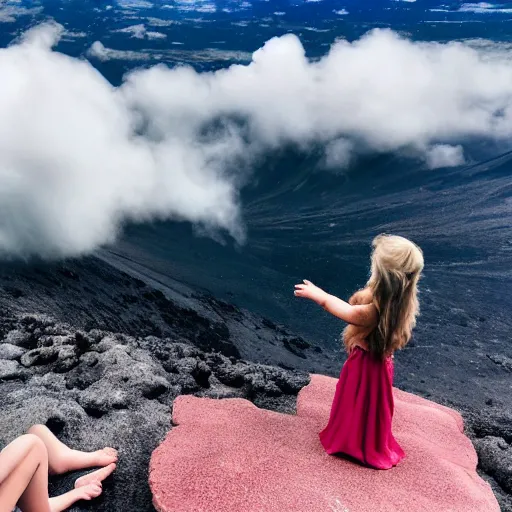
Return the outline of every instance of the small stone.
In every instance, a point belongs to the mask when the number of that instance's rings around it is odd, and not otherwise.
[[[201,387],[205,388],[209,388],[210,384],[209,379],[212,373],[211,369],[208,366],[204,361],[198,361],[195,368],[192,372],[192,375],[196,381]]]
[[[37,365],[42,365],[49,364],[56,361],[58,357],[58,352],[52,347],[45,347],[41,348],[35,349],[24,354],[21,358],[21,362],[24,367],[29,367]]]
[[[22,348],[12,344],[6,343],[2,343],[0,346],[0,359],[11,360],[15,360],[20,358],[24,354],[25,350]]]
[[[255,396],[256,394],[261,393],[266,395],[270,397],[277,397],[282,395],[283,391],[273,382],[265,379],[263,375],[259,373],[253,373],[245,375],[244,379],[246,384],[247,390],[247,396],[250,398]]]
[[[488,436],[481,439],[476,439],[474,443],[478,455],[480,468],[494,478],[499,485],[508,493],[512,493],[512,450],[506,441],[502,438],[494,436]]]
[[[68,372],[79,364],[79,362],[78,358],[74,357],[68,357],[70,358],[63,359],[59,359],[55,365],[53,369],[54,372],[59,373],[64,373]]]
[[[105,352],[109,350],[110,350],[118,345],[118,341],[111,336],[106,336],[98,343],[97,348],[99,352]]]
[[[512,372],[512,358],[502,355],[488,355],[487,357],[494,363],[497,365],[510,372]]]
[[[18,362],[13,360],[0,360],[0,380],[10,380],[22,377],[22,372],[20,366]]]
[[[220,366],[214,370],[215,375],[219,380],[219,381],[228,386],[239,388],[243,386],[245,382],[245,374],[250,370],[245,366],[238,364],[233,366],[230,362],[229,365]]]
[[[4,340],[3,341],[10,344],[25,348],[33,348],[36,346],[36,342],[33,338],[33,334],[22,330],[15,329],[8,332]]]
[[[163,378],[158,376],[153,376],[153,378],[145,382],[142,386],[142,393],[145,398],[150,399],[155,399],[164,393],[169,389],[169,385],[167,381]]]
[[[30,384],[36,386],[43,386],[48,389],[51,389],[58,392],[63,388],[65,384],[65,380],[63,375],[58,374],[51,372],[49,372],[41,376],[37,375],[30,380]]]
[[[310,378],[308,374],[298,372],[294,373],[290,372],[282,372],[277,375],[275,382],[284,393],[296,395],[302,388],[309,384]]]
[[[91,367],[95,366],[98,362],[99,361],[98,356],[96,353],[92,352],[87,352],[80,357],[80,362],[84,363],[87,366]]]
[[[91,417],[100,417],[107,413],[113,409],[124,409],[128,408],[130,402],[128,394],[122,390],[116,389],[105,390],[105,388],[100,389],[99,387],[95,389],[90,388],[80,395],[78,402]]]

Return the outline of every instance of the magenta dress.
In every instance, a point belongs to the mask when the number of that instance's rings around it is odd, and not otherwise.
[[[351,352],[341,371],[334,398],[328,424],[320,434],[321,443],[328,454],[339,454],[348,456],[367,466],[379,469],[390,469],[404,458],[405,454],[393,436],[392,431],[392,420],[394,409],[393,386],[393,359],[389,357],[381,361],[374,358],[371,354],[360,347],[355,347]]]

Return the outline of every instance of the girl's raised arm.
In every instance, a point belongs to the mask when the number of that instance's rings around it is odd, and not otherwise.
[[[378,314],[374,304],[358,305],[352,305],[334,296],[329,294],[309,281],[304,280],[303,284],[299,284],[295,285],[295,290],[294,295],[312,300],[324,308],[328,312],[350,324],[365,327],[374,324],[377,320]]]

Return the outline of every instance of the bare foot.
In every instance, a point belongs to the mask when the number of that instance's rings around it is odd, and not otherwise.
[[[102,491],[101,483],[97,482],[90,483],[60,496],[54,497],[49,499],[50,512],[62,512],[71,506],[71,505],[80,500],[84,500],[89,501],[101,495]]]
[[[102,489],[101,483],[97,482],[93,482],[79,488],[75,490],[80,497],[78,499],[84,500],[88,501],[101,495]]]
[[[97,466],[101,467],[108,466],[109,464],[117,462],[118,458],[118,451],[112,448],[108,447],[91,453],[92,457],[93,456]]]
[[[94,483],[99,483],[106,479],[116,468],[116,464],[112,463],[105,467],[98,470],[85,475],[77,479],[75,483],[75,488],[79,488]]]

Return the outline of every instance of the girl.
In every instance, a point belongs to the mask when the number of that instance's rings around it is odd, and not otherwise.
[[[90,500],[100,495],[102,491],[101,482],[116,469],[117,453],[112,447],[94,452],[82,452],[70,449],[62,443],[44,425],[36,425],[25,435],[18,438],[7,446],[0,454],[0,512],[10,512],[17,506],[24,512],[60,512],[68,508],[78,500]],[[52,498],[48,498],[48,473],[59,474],[91,467],[101,467],[103,468],[77,479],[73,490],[63,495]]]
[[[402,460],[405,454],[392,435],[391,428],[394,405],[392,388],[393,380],[393,354],[395,350],[403,348],[409,340],[419,311],[417,296],[417,285],[424,264],[422,250],[410,241],[400,236],[380,235],[374,239],[371,263],[371,276],[365,288],[355,293],[347,303],[327,293],[306,280],[301,284],[295,286],[295,296],[311,299],[349,324],[343,332],[344,343],[349,356],[343,367],[339,378],[328,424],[320,434],[320,440],[328,454],[344,454],[368,466],[380,469],[389,469]]]

